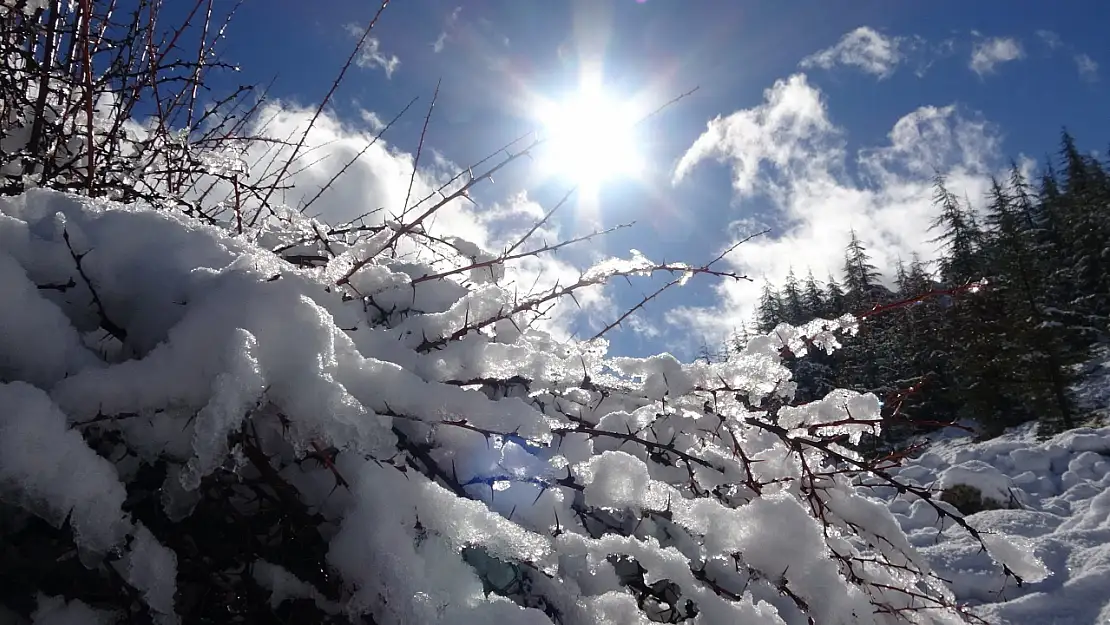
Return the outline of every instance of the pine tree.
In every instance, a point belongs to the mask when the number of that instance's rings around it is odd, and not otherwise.
[[[1056,170],[1049,161],[1039,180],[1039,189],[1032,207],[1035,226],[1033,236],[1044,279],[1045,300],[1049,307],[1046,311],[1051,321],[1072,328],[1080,341],[1075,347],[1088,344],[1097,333],[1091,332],[1088,316],[1081,307],[1076,306],[1075,296],[1077,287],[1072,263],[1073,257],[1071,238],[1067,225],[1069,218],[1066,211],[1069,200],[1063,193]]]
[[[825,296],[820,286],[810,270],[807,274],[803,287],[802,299],[805,312],[807,317],[825,317],[827,314]]]
[[[886,343],[885,332],[888,324],[884,319],[876,318],[861,324],[859,333],[846,343],[844,348],[837,353],[834,370],[834,386],[884,395],[880,371],[889,355],[889,347]],[[839,285],[830,278],[828,302],[831,308],[839,299],[841,311],[858,315],[871,309],[888,295],[880,283],[880,275],[865,247],[853,228],[849,243],[845,248],[844,277],[844,288],[841,293]]]
[[[827,280],[826,289],[825,305],[824,309],[826,318],[834,318],[849,312],[848,307],[848,301],[843,289],[832,274],[830,273]]]
[[[917,253],[914,253],[907,273],[904,295],[907,297],[921,295],[930,291],[935,287],[934,281],[927,269],[927,265],[922,261]]]
[[[1043,266],[1039,259],[1031,215],[1033,202],[1026,192],[1027,186],[1019,171],[1011,171],[1011,187],[1008,191],[997,181],[993,181],[986,220],[990,235],[989,258],[991,269],[991,297],[998,302],[1000,311],[994,344],[995,357],[1009,372],[1007,393],[1020,398],[1024,418],[1039,418],[1043,423],[1068,428],[1075,426],[1075,409],[1066,391],[1071,379],[1066,365],[1079,361],[1085,354],[1066,351],[1069,340],[1067,327],[1048,322],[1044,300],[1046,292]],[[1024,363],[1019,367],[1013,367],[1012,363]]]
[[[931,225],[931,230],[938,231],[937,236],[930,242],[939,243],[945,254],[940,263],[942,278],[946,283],[953,285],[965,283],[979,279],[982,270],[979,249],[982,235],[969,208],[961,204],[954,194],[949,191],[943,176],[938,175],[934,180],[934,201],[940,209],[940,213]]]
[[[870,308],[881,300],[878,290],[880,283],[880,274],[876,266],[871,262],[871,258],[853,228],[850,232],[850,242],[846,248],[845,261],[845,282],[847,302],[857,312]]]
[[[1075,380],[1075,365],[1088,359],[1093,341],[1105,336],[1110,310],[1110,263],[1105,257],[1110,246],[1110,169],[1096,159],[1081,153],[1065,132],[1058,167],[1046,166],[1036,190],[1014,162],[1005,181],[992,181],[982,219],[977,218],[969,200],[957,198],[940,175],[933,181],[937,215],[930,229],[941,253],[934,266],[915,256],[895,267],[896,296],[882,286],[880,275],[858,233],[850,230],[842,281],[830,274],[823,288],[809,271],[801,284],[791,270],[779,292],[765,283],[758,313],[759,330],[766,332],[782,321],[797,323],[818,316],[833,318],[845,313],[863,314],[888,301],[910,302],[862,320],[859,335],[846,338],[845,347],[832,356],[810,355],[804,362],[787,355],[786,363],[798,384],[797,399],[809,402],[835,386],[897,397],[903,420],[888,422],[886,443],[894,443],[922,427],[959,418],[974,419],[990,434],[1017,423],[1036,419],[1045,434],[1077,425],[1083,414],[1068,390]],[[970,293],[962,288],[982,279],[986,287]],[[924,389],[906,398],[900,393],[908,388]]]
[[[954,395],[962,416],[995,426],[1004,426],[1025,419],[1020,402],[1008,390],[1011,370],[999,353],[1005,313],[1004,304],[990,293],[975,297],[964,297],[957,301],[947,301],[937,331],[943,342],[941,346],[944,361],[951,373],[945,380],[948,391]],[[940,244],[945,254],[940,260],[942,282],[950,288],[983,279],[988,271],[988,259],[984,249],[984,236],[969,207],[958,200],[947,188],[943,177],[938,176],[934,183],[934,200],[940,211],[931,228],[938,233],[932,241]]]
[[[1065,131],[1062,136],[1061,156],[1063,163],[1060,214],[1063,219],[1062,228],[1065,239],[1067,282],[1075,294],[1070,303],[1073,308],[1086,314],[1091,332],[1105,333],[1107,318],[1110,314],[1110,268],[1105,257],[1107,243],[1110,239],[1110,185],[1107,174],[1095,158],[1080,153],[1072,137]]]
[[[787,322],[793,324],[797,325],[808,321],[807,311],[803,301],[802,291],[792,268],[788,271],[781,294],[781,300],[783,308],[783,312]]]
[[[783,304],[780,296],[771,283],[765,280],[763,285],[760,300],[756,312],[756,328],[759,333],[768,333],[786,320]]]
[[[896,260],[895,275],[895,284],[899,290],[899,295],[905,291],[904,286],[908,278],[907,268],[902,258],[900,257]]]
[[[942,422],[952,419],[959,402],[951,391],[953,384],[952,370],[944,330],[946,323],[947,301],[940,301],[936,298],[924,298],[914,304],[899,309],[901,320],[895,323],[901,330],[900,349],[906,352],[906,365],[905,384],[924,389],[906,399],[902,412],[916,422]],[[938,285],[919,256],[914,253],[899,286],[899,300],[905,300],[922,297],[936,289]]]

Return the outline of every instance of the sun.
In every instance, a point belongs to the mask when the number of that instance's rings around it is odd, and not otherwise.
[[[545,145],[542,159],[548,172],[567,178],[586,192],[595,191],[606,182],[637,177],[643,169],[643,156],[636,137],[636,112],[630,102],[622,101],[608,94],[600,84],[588,83],[581,85],[577,91],[558,101],[545,101],[538,106],[538,117],[543,126]]]

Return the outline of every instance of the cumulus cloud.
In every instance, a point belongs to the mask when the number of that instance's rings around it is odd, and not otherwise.
[[[888,270],[900,259],[916,253],[928,261],[938,253],[927,232],[936,212],[932,204],[932,179],[937,171],[947,174],[951,188],[975,200],[987,193],[991,171],[999,156],[999,135],[991,124],[954,106],[918,108],[901,118],[889,132],[886,144],[848,153],[842,130],[831,121],[823,94],[799,74],[780,81],[766,91],[764,104],[714,119],[681,159],[674,177],[680,182],[692,169],[707,160],[717,160],[731,167],[734,188],[742,206],[760,196],[769,201],[781,226],[773,235],[744,244],[725,259],[733,270],[780,283],[792,267],[798,274],[810,269],[818,276],[839,275],[850,227],[866,242],[877,265]],[[759,297],[760,283],[729,282],[717,286],[718,303],[714,307],[678,309],[670,313],[670,321],[710,336],[722,336],[749,318]]]
[[[376,37],[368,36],[363,42],[358,51],[355,61],[356,66],[367,69],[381,68],[385,73],[390,79],[402,61],[395,55],[387,54],[382,51],[380,42]],[[357,24],[349,24],[344,27],[350,35],[357,39],[361,37],[364,31],[364,27]]]
[[[1008,62],[1018,60],[1024,57],[1025,53],[1019,41],[1013,38],[1005,37],[996,37],[979,42],[974,46],[969,64],[970,69],[981,76],[992,73],[997,65]]]
[[[1087,54],[1080,53],[1074,57],[1080,76],[1085,82],[1097,82],[1099,77],[1098,73],[1099,67],[1098,63]]]
[[[316,121],[306,138],[297,160],[289,169],[292,174],[280,201],[298,210],[346,166],[346,170],[308,210],[331,223],[345,222],[371,210],[380,209],[379,219],[398,214],[402,211],[414,162],[413,156],[383,140],[373,141],[375,130],[346,123],[325,111]],[[275,101],[263,107],[255,118],[256,124],[246,130],[248,135],[282,140],[280,149],[270,143],[250,142],[243,157],[252,179],[263,179],[276,173],[291,154],[290,137],[299,138],[309,124],[316,109]],[[479,244],[490,243],[490,233],[475,217],[467,203],[453,202],[442,211],[441,219],[459,236],[472,239]],[[415,179],[412,197],[421,198],[430,193],[450,176],[453,165],[424,159]]]
[[[804,68],[820,67],[827,70],[839,65],[852,66],[883,79],[892,75],[899,64],[905,58],[900,48],[906,39],[899,37],[888,37],[866,26],[862,26],[846,34],[833,46],[818,52],[803,59],[800,65]]]

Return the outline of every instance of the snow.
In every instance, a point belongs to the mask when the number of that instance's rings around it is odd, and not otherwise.
[[[636,249],[630,250],[631,258],[627,259],[611,258],[597,263],[583,273],[583,280],[593,281],[602,279],[615,274],[646,275],[656,263],[646,257]]]
[[[22,306],[4,306],[0,310],[0,378],[21,379],[40,386],[49,386],[74,372],[97,364],[97,358],[81,343],[81,337],[58,306],[44,297],[19,264],[6,251],[0,250],[0,283],[5,285],[5,297],[21,302]],[[21,349],[28,337],[40,337],[33,350]]]
[[[978,490],[983,497],[1002,503],[1010,502],[1014,497],[1012,480],[995,467],[980,460],[966,460],[962,463],[947,468],[940,473],[936,486],[941,489],[945,489],[958,485],[969,486]]]
[[[113,466],[87,446],[78,432],[67,427],[65,416],[42,390],[22,382],[0,383],[0,442],[0,499],[25,507],[56,527],[60,527],[69,519],[77,545],[86,551],[103,555],[123,539],[129,524],[121,507],[127,495]],[[70,479],[78,474],[81,480]]]
[[[695,610],[703,623],[818,623],[892,625],[904,614],[915,623],[964,623],[952,600],[964,601],[999,623],[1094,623],[1110,611],[1104,589],[1110,587],[1110,429],[1078,429],[1041,444],[1024,430],[981,444],[944,436],[904,466],[860,477],[859,458],[843,443],[880,430],[877,398],[841,390],[806,405],[778,407],[795,389],[779,352],[839,348],[838,335],[855,331],[856,319],[823,321],[754,338],[736,358],[724,363],[682,363],[668,353],[643,359],[607,357],[605,341],[561,343],[527,323],[529,314],[495,271],[476,283],[463,274],[421,281],[445,267],[441,255],[373,259],[342,289],[335,280],[384,240],[336,244],[337,259],[321,267],[296,268],[270,251],[300,239],[312,224],[296,214],[243,235],[174,212],[36,190],[0,201],[0,291],[17,295],[0,304],[0,497],[57,526],[69,525],[87,567],[110,565],[138,594],[156,623],[178,623],[179,556],[159,538],[165,522],[144,524],[123,506],[140,465],[167,467],[157,500],[170,523],[194,514],[213,479],[285,480],[293,501],[318,518],[334,589],[316,588],[280,564],[253,556],[240,567],[268,592],[271,605],[308,598],[324,611],[390,623],[547,623],[643,623],[651,616]],[[966,485],[1010,508],[968,516],[968,532],[952,507],[922,492]],[[50,599],[35,618],[98,619],[84,604]],[[588,277],[648,271],[652,263],[633,250],[631,261],[604,260]],[[456,262],[489,258],[481,249],[455,240]],[[118,442],[85,443],[107,432]]]
[[[317,606],[326,612],[332,614],[338,612],[338,607],[324,597],[318,590],[294,575],[285,568],[275,564],[259,559],[254,562],[251,567],[251,575],[260,586],[270,591],[269,603],[272,608],[276,608],[286,601],[294,599],[309,599],[315,602]]]
[[[665,509],[666,501],[659,485],[652,483],[647,465],[639,459],[627,453],[619,451],[606,451],[575,467],[578,475],[585,486],[584,495],[588,505],[618,510],[630,507],[634,508],[643,504],[652,509]]]
[[[174,607],[174,595],[176,591],[177,559],[175,553],[161,545],[145,527],[139,525],[134,533],[133,541],[128,552],[118,563],[121,573],[130,585],[142,593],[144,601],[150,608],[158,625],[174,625],[179,622]]]
[[[1016,508],[987,510],[966,517],[970,525],[980,531],[989,550],[1026,582],[1021,587],[1003,578],[977,542],[946,524],[942,530],[923,502],[904,495],[884,498],[909,539],[942,577],[949,579],[957,599],[976,605],[975,612],[991,623],[1002,625],[1099,625],[1110,622],[1110,500],[1110,427],[1076,429],[1039,442],[1030,427],[1021,427],[991,441],[976,443],[965,437],[950,437],[929,444],[928,451],[893,471],[905,481],[940,489],[960,484],[976,487],[986,496]]]
[[[67,602],[63,597],[48,597],[41,594],[38,601],[38,608],[32,616],[32,625],[107,625],[115,621],[114,615],[93,609],[79,600],[74,600]]]
[[[23,0],[22,6],[23,13],[28,16],[33,15],[36,11],[45,10],[49,3],[47,0]],[[5,16],[11,11],[20,6],[22,0],[3,0],[0,4],[0,16]]]

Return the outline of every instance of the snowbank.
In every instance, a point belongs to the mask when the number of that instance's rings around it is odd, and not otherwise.
[[[889,490],[882,492],[892,512],[912,542],[925,556],[939,575],[950,580],[957,599],[978,604],[977,612],[991,623],[1003,625],[1100,625],[1110,622],[1110,428],[1072,430],[1042,443],[1036,440],[1032,427],[1024,427],[987,442],[974,443],[963,437],[933,442],[925,453],[893,472],[906,482],[943,488],[959,484],[973,486],[997,501],[1012,502],[1018,508],[988,510],[966,517],[970,525],[983,532],[995,532],[1019,538],[1013,542],[1026,553],[1041,558],[1049,574],[1042,580],[1035,565],[1021,588],[1001,575],[977,542],[947,523],[942,528],[929,508],[911,496],[892,497]]]

